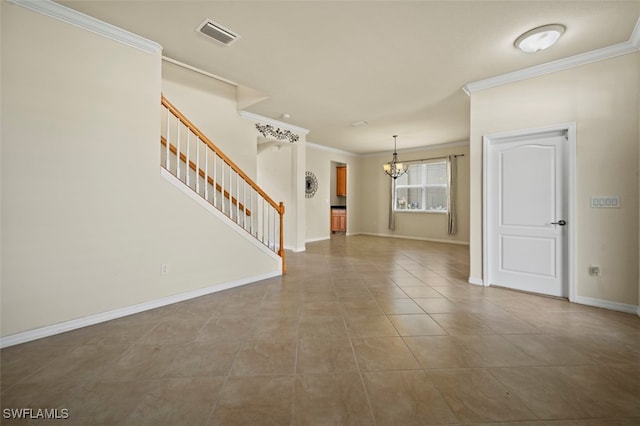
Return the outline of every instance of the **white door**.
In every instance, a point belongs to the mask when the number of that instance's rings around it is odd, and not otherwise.
[[[532,292],[556,296],[568,296],[568,283],[566,277],[567,249],[566,238],[568,222],[567,205],[564,201],[568,192],[566,175],[567,165],[567,139],[565,131],[543,133],[493,140],[488,145],[487,183],[488,211],[489,284],[497,285]]]

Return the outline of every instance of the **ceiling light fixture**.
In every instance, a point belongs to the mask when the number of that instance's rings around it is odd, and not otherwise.
[[[393,154],[392,161],[388,163],[383,165],[384,172],[392,178],[396,179],[404,174],[408,171],[409,165],[398,162],[397,154],[396,149],[396,141],[398,135],[394,135],[394,150]]]
[[[548,48],[555,44],[556,42],[565,31],[566,27],[560,24],[551,24],[535,28],[519,36],[514,42],[514,46],[526,53],[534,53]]]
[[[368,124],[368,122],[364,120],[361,120],[353,122],[351,124],[352,127],[357,127]]]

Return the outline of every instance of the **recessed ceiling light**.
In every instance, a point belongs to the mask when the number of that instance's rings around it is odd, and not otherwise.
[[[368,122],[364,120],[359,120],[361,121],[356,121],[351,123],[352,128],[353,127],[357,127],[368,124]]]
[[[560,37],[566,29],[564,25],[558,24],[551,24],[535,28],[519,36],[514,42],[514,46],[526,53],[534,53],[551,47]]]

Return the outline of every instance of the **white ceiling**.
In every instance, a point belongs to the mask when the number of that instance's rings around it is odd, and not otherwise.
[[[389,151],[393,144],[392,135],[398,134],[398,149],[469,140],[469,98],[461,89],[464,84],[627,41],[640,15],[640,1],[349,1],[170,1],[136,0],[132,1],[60,1],[67,6],[157,42],[163,46],[164,55],[263,93],[268,98],[244,109],[250,112],[309,129],[308,141],[356,153]],[[537,54],[524,54],[512,46],[516,37],[527,30],[549,23],[562,23],[568,28],[556,46]],[[195,29],[207,17],[242,36],[233,45],[225,47],[196,33]],[[349,123],[366,119],[368,125],[353,128]],[[283,113],[291,114],[289,120],[280,118]]]

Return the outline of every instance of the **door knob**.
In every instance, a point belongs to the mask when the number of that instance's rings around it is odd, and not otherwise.
[[[568,223],[564,220],[560,220],[556,222],[551,222],[551,224],[556,225],[564,226]]]

